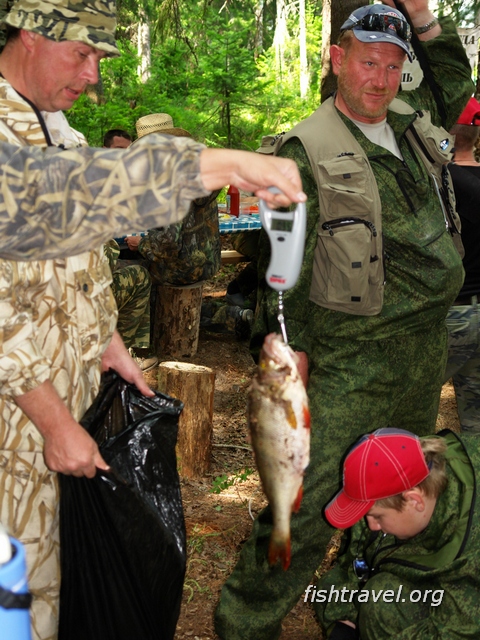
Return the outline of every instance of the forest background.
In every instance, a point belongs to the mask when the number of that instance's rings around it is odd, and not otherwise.
[[[286,131],[314,111],[320,103],[322,91],[330,93],[328,48],[331,32],[336,37],[336,31],[352,10],[365,4],[364,0],[163,0],[118,0],[117,43],[122,56],[101,61],[101,80],[76,102],[67,115],[71,125],[82,132],[91,146],[102,146],[104,133],[111,128],[125,129],[135,138],[135,122],[142,116],[153,113],[169,113],[175,125],[185,128],[198,140],[210,146],[253,150],[259,146],[262,136]],[[440,0],[436,11],[437,15],[451,14],[458,26],[470,27],[479,23],[480,0]]]

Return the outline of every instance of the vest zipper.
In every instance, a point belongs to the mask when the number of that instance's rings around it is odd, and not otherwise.
[[[369,221],[356,217],[350,218],[339,218],[326,222],[321,225],[323,230],[328,231],[330,236],[334,236],[334,229],[352,225],[357,224],[364,224],[371,232],[373,237],[377,237],[377,231],[373,223]]]

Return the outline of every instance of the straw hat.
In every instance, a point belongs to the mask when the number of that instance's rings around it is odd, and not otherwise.
[[[136,123],[136,129],[138,138],[142,137],[148,134],[155,133],[166,134],[183,137],[193,137],[188,131],[178,127],[174,127],[173,120],[170,115],[163,113],[159,113],[157,114],[152,114],[139,118]]]

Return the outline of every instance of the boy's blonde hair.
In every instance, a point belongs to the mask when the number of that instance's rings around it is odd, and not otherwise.
[[[443,438],[435,437],[421,438],[421,446],[425,459],[426,463],[430,470],[429,475],[421,482],[417,486],[429,497],[438,498],[445,490],[447,486],[448,480],[446,472],[446,464],[444,456],[447,446]],[[383,508],[391,508],[397,511],[402,511],[406,503],[404,492],[393,496],[376,501],[375,506]]]

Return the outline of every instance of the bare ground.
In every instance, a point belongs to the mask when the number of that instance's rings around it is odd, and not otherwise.
[[[209,367],[216,371],[213,426],[213,454],[210,474],[201,480],[182,479],[182,492],[187,532],[187,569],[180,617],[178,622],[175,640],[213,640],[217,638],[213,628],[213,614],[223,584],[235,565],[241,546],[251,531],[252,519],[266,505],[248,440],[245,406],[247,390],[255,367],[248,350],[248,343],[237,341],[233,332],[219,334],[201,330],[198,353],[187,361]],[[323,640],[323,636],[309,605],[300,600],[284,621],[281,640]],[[454,391],[450,382],[443,388],[437,428],[459,429]],[[235,266],[222,267],[219,275],[204,289],[204,298],[217,297],[225,293],[226,284],[234,277]],[[331,547],[319,572],[325,571],[335,558],[338,536],[332,540]],[[156,369],[144,375],[152,387],[156,387]]]

